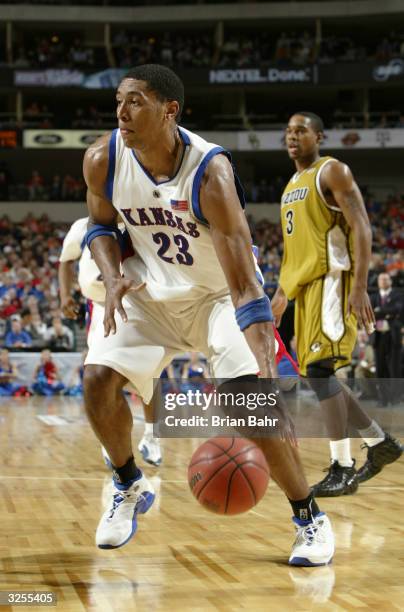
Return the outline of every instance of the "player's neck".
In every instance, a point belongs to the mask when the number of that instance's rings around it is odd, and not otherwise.
[[[177,129],[166,134],[156,142],[151,143],[140,150],[135,149],[136,156],[143,166],[152,176],[158,182],[172,178],[176,173],[181,162],[183,147],[184,145]]]
[[[305,158],[299,159],[300,160],[295,160],[295,164],[297,172],[300,173],[309,168],[320,159],[320,155],[317,151],[316,153]]]

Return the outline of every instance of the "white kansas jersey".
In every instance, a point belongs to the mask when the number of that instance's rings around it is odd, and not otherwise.
[[[84,241],[85,235],[87,231],[88,217],[77,220],[73,223],[63,242],[62,250],[59,261],[62,262],[79,260],[78,275],[78,281],[81,292],[88,299],[101,303],[105,301],[105,289],[101,277],[100,271],[91,255],[91,253]]]
[[[213,245],[209,229],[200,209],[199,195],[202,178],[209,161],[217,154],[223,153],[230,158],[230,154],[221,147],[206,141],[184,128],[178,128],[184,145],[183,156],[178,170],[174,177],[166,181],[156,182],[136,157],[134,150],[126,147],[118,129],[112,133],[109,148],[109,164],[106,193],[124,222],[129,236],[129,248],[124,252],[123,271],[127,277],[132,278],[138,265],[131,252],[132,246],[146,267],[146,294],[153,300],[186,301],[200,297],[208,293],[228,292],[228,286]],[[235,175],[235,181],[241,204],[244,207],[244,199],[240,183]]]

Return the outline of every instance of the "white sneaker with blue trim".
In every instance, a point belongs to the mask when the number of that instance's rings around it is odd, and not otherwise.
[[[158,467],[162,462],[162,456],[160,444],[159,439],[145,433],[138,446],[138,449],[142,455],[144,461],[153,466]]]
[[[112,501],[108,508],[104,513],[97,528],[96,535],[96,543],[99,548],[106,549],[111,549],[120,547],[127,543],[134,535],[137,529],[137,515],[146,513],[153,504],[155,497],[154,489],[142,473],[141,476],[126,487],[114,481],[114,486],[112,496]]]
[[[326,565],[331,562],[334,554],[335,546],[333,530],[330,521],[325,513],[320,513],[314,517],[313,522],[302,521],[294,517],[293,520],[296,526],[297,533],[296,537],[289,560],[289,565],[306,566],[317,566]]]

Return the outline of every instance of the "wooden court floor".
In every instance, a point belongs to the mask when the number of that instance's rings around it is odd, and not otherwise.
[[[321,500],[321,507],[330,514],[336,534],[337,550],[333,565],[321,568],[291,568],[286,564],[293,538],[290,507],[273,482],[263,501],[252,511],[238,517],[219,517],[205,511],[191,496],[186,481],[186,467],[190,456],[201,440],[164,440],[164,464],[159,468],[145,467],[159,494],[153,509],[139,520],[139,530],[134,539],[119,551],[101,551],[94,546],[94,534],[110,481],[96,441],[86,421],[80,402],[74,399],[33,399],[1,400],[0,407],[0,571],[0,590],[53,591],[58,597],[57,610],[73,612],[92,610],[103,612],[160,611],[171,612],[194,611],[269,611],[404,610],[404,461],[400,460],[361,488],[355,496]],[[300,444],[310,483],[318,480],[328,462],[327,440],[305,440]],[[355,440],[354,451],[360,464],[365,454]],[[142,432],[142,423],[136,420],[135,442]],[[0,610],[29,610],[25,607],[0,606]]]

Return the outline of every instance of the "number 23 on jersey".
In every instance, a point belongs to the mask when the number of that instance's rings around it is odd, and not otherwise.
[[[156,254],[164,261],[171,264],[177,262],[180,264],[190,266],[193,264],[194,260],[192,256],[189,252],[189,241],[181,234],[176,234],[172,237],[174,242],[177,247],[177,252],[175,255],[175,259],[168,254],[171,244],[171,238],[163,232],[157,232],[159,233],[152,234],[153,240],[157,245],[161,245]]]

